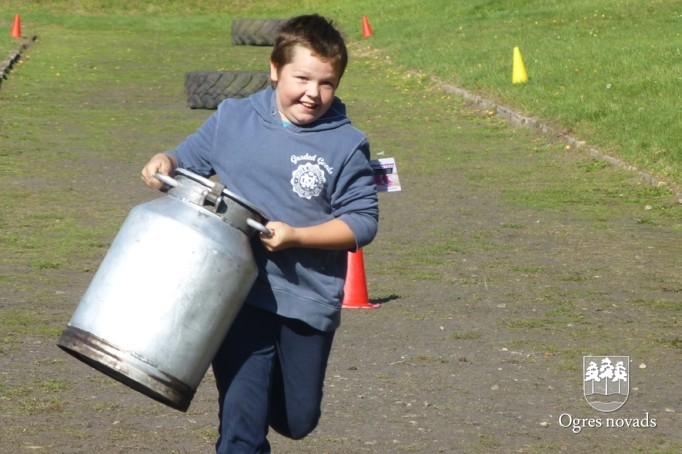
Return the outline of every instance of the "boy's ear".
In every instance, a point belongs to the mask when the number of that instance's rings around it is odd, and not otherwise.
[[[276,84],[278,81],[278,69],[275,63],[271,60],[270,63],[270,79],[273,84]]]

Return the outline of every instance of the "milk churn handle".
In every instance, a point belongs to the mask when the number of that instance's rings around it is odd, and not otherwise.
[[[251,227],[268,237],[272,237],[272,232],[265,226],[261,223],[251,218],[247,218],[246,223]]]
[[[272,237],[272,232],[261,223],[249,217],[246,221],[247,225],[268,237]],[[206,184],[211,183],[213,190],[222,188],[219,193],[223,193],[241,202],[241,198],[227,190],[223,184],[215,185],[210,180],[201,178]],[[157,173],[153,176],[170,187],[175,187],[179,185],[178,181],[171,177],[160,173]]]
[[[179,185],[179,183],[173,178],[167,175],[160,173],[155,173],[154,177],[170,187],[175,187]]]

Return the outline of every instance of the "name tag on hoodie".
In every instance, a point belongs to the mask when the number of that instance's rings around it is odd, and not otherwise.
[[[378,192],[394,192],[401,191],[401,187],[396,164],[394,158],[379,158],[381,159],[371,160],[370,164],[374,172],[374,179],[377,191]]]

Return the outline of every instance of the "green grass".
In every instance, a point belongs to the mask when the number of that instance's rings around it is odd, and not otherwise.
[[[186,33],[209,33],[221,28],[227,38],[231,17],[282,17],[314,11],[336,18],[351,40],[360,38],[360,17],[367,14],[375,34],[368,42],[380,52],[382,65],[390,61],[403,73],[408,70],[421,72],[551,123],[611,155],[678,186],[682,183],[681,115],[677,99],[682,74],[682,6],[675,0],[621,0],[602,5],[589,0],[547,1],[541,0],[491,1],[479,0],[450,2],[397,0],[390,3],[343,0],[332,2],[311,1],[303,3],[291,0],[278,2],[252,1],[220,2],[205,0],[192,2],[87,0],[56,0],[19,5],[10,1],[0,1],[0,50],[12,44],[8,37],[14,14],[22,13],[24,35],[34,33],[49,40],[49,26],[55,24],[85,31],[104,26],[117,28],[123,37],[127,30],[138,30],[142,16],[146,27],[181,37]],[[512,48],[520,46],[530,80],[527,84],[511,85]]]
[[[0,352],[3,344],[11,345],[18,337],[29,335],[45,336],[56,338],[61,332],[61,328],[57,328],[53,325],[54,321],[48,320],[48,316],[38,314],[33,310],[21,308],[22,309],[3,308],[2,314],[4,314],[0,320],[0,334],[5,337],[0,337]]]
[[[674,0],[654,2],[620,1],[600,5],[588,0],[571,1],[453,2],[442,8],[442,2],[396,3],[394,8],[384,8],[376,12],[375,43],[400,64],[437,76],[443,80],[489,97],[533,116],[557,123],[577,136],[645,169],[679,180],[682,156],[679,146],[681,115],[673,93],[679,90],[682,56],[679,45],[682,27],[682,6]],[[512,46],[520,46],[530,78],[528,85],[511,85]]]

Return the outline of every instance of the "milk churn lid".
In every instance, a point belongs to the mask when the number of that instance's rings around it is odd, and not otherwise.
[[[209,179],[183,168],[176,168],[175,173],[191,180],[211,190],[203,193],[207,200],[217,205],[220,201],[220,199],[225,197],[237,203],[256,215],[264,222],[268,219],[262,212],[250,202],[244,198],[228,190],[222,183],[213,181]],[[271,233],[261,222],[250,218],[247,218],[246,223],[252,228],[270,237]],[[154,176],[172,189],[177,187],[181,184],[172,177],[158,173]]]

